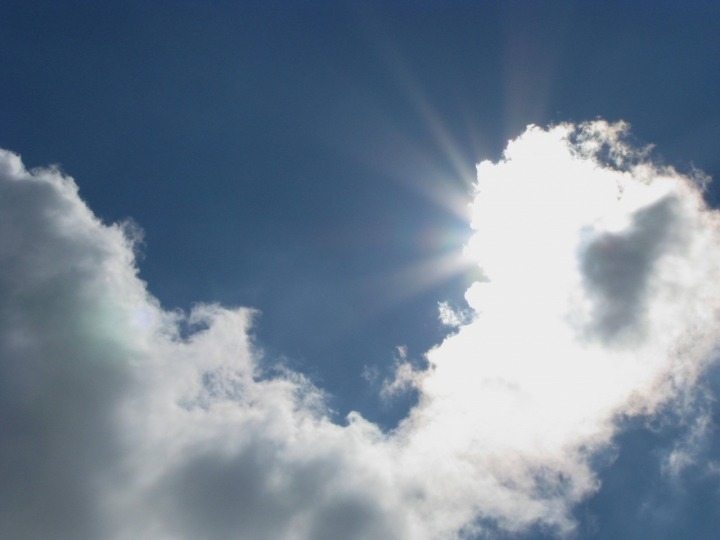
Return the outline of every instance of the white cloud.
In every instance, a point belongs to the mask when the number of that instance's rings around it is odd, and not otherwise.
[[[540,522],[564,532],[572,528],[571,508],[599,487],[589,458],[612,441],[616,414],[651,414],[691,395],[700,374],[712,360],[718,336],[720,217],[705,207],[699,184],[669,169],[656,168],[623,142],[624,126],[597,122],[579,127],[531,128],[508,146],[504,161],[479,164],[473,226],[477,231],[467,248],[491,281],[474,284],[466,293],[473,317],[440,311],[458,332],[428,354],[429,370],[420,374],[400,361],[394,385],[417,387],[421,400],[396,431],[386,434],[354,412],[345,427],[333,424],[326,414],[322,392],[297,373],[286,371],[273,378],[261,377],[248,331],[253,311],[201,305],[189,317],[201,330],[184,340],[178,329],[179,315],[163,311],[137,277],[127,226],[103,226],[80,200],[72,180],[51,169],[28,172],[14,153],[0,153],[0,537],[18,539],[192,540],[197,539],[450,539],[488,519],[512,532]]]
[[[448,302],[440,302],[438,306],[439,310],[439,320],[446,326],[454,328],[470,323],[473,318],[471,311],[455,310],[450,306]]]
[[[397,350],[399,357],[395,358],[394,372],[392,378],[385,379],[380,392],[380,396],[383,400],[388,401],[398,395],[406,393],[412,389],[417,389],[421,387],[423,378],[428,374],[417,368],[407,359],[407,346],[398,346]]]

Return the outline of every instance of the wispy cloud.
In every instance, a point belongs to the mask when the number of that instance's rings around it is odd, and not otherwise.
[[[182,315],[162,309],[137,276],[133,251],[138,228],[102,224],[79,198],[74,182],[54,169],[26,171],[17,155],[0,152],[0,471],[0,537],[19,539],[189,540],[194,539],[441,539],[469,533],[488,521],[513,532],[540,522],[560,532],[572,530],[571,508],[599,488],[591,457],[609,445],[618,429],[614,418],[688,406],[703,370],[713,362],[718,338],[720,217],[703,203],[701,182],[649,163],[647,154],[624,143],[627,125],[596,122],[579,126],[532,127],[508,145],[503,161],[478,165],[478,192],[472,208],[475,233],[466,250],[490,280],[474,284],[465,295],[474,313],[458,314],[442,303],[439,316],[458,331],[426,355],[430,367],[421,373],[401,357],[395,379],[384,386],[387,394],[415,387],[420,401],[396,430],[386,433],[354,412],[344,426],[334,424],[325,410],[323,393],[300,374],[285,370],[273,376],[261,372],[251,337],[252,310],[199,305],[187,318],[196,331],[186,338],[180,330]],[[676,470],[693,457],[708,421],[702,416],[688,441],[679,443],[667,466]]]

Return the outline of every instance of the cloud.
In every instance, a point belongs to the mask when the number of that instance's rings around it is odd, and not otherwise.
[[[472,315],[469,311],[455,310],[450,306],[448,302],[440,302],[438,306],[439,310],[439,319],[443,325],[453,328],[461,326],[468,323],[472,320]]]
[[[610,341],[617,338],[619,334],[632,331],[639,325],[645,306],[648,283],[658,258],[669,250],[668,243],[673,240],[680,246],[681,238],[671,238],[672,230],[681,225],[674,222],[676,215],[673,207],[678,201],[674,198],[666,198],[636,212],[632,216],[632,222],[628,230],[617,233],[607,232],[597,235],[584,250],[581,260],[581,268],[587,289],[594,302],[592,329],[603,339]]]
[[[397,350],[399,358],[395,357],[394,373],[392,377],[384,379],[380,394],[382,400],[389,401],[394,397],[409,392],[410,390],[420,388],[422,384],[422,379],[427,373],[415,367],[407,358],[407,347],[403,346],[398,346]]]
[[[262,373],[249,331],[254,311],[200,305],[187,317],[163,310],[137,277],[134,255],[137,228],[102,224],[80,199],[74,181],[54,169],[25,171],[18,156],[3,150],[0,157],[0,537],[18,539],[209,540],[440,539],[471,536],[487,523],[515,532],[540,523],[560,533],[573,529],[572,508],[599,488],[592,458],[613,442],[619,415],[652,415],[690,403],[704,370],[714,361],[718,338],[720,217],[703,202],[701,182],[655,165],[625,142],[626,125],[598,123],[532,128],[508,145],[503,161],[478,165],[478,191],[473,206],[474,235],[465,254],[476,259],[489,280],[475,283],[465,295],[474,313],[459,317],[446,305],[439,315],[457,331],[427,355],[429,367],[421,374],[403,361],[387,392],[416,387],[420,401],[396,430],[386,433],[354,412],[343,427],[329,420],[322,392],[297,372]],[[681,468],[707,427],[705,417],[686,444],[680,442],[668,466]],[[188,337],[179,329],[186,322],[195,330]]]

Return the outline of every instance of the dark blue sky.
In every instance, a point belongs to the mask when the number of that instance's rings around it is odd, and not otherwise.
[[[446,334],[437,317],[438,301],[464,306],[463,292],[476,276],[471,270],[435,279],[424,262],[457,252],[470,235],[466,212],[477,161],[499,158],[507,140],[520,134],[527,124],[602,119],[628,121],[639,142],[655,144],[657,158],[688,172],[693,166],[720,177],[720,5],[715,2],[56,2],[3,0],[0,7],[0,147],[19,153],[28,167],[57,163],[78,182],[83,199],[107,223],[131,217],[145,230],[145,255],[139,273],[165,308],[188,308],[198,301],[258,308],[255,336],[270,363],[282,358],[326,388],[340,417],[355,409],[389,427],[407,411],[407,400],[384,406],[378,397],[379,381],[391,370],[396,347],[404,344],[415,363]],[[720,534],[718,479],[692,468],[673,484],[659,475],[660,449],[671,444],[671,433],[637,427],[624,434],[615,459],[601,475],[605,488],[578,510],[583,538],[712,539]],[[379,379],[369,382],[360,377],[366,367],[378,369]],[[708,441],[708,455],[718,457],[717,440]],[[710,188],[707,200],[716,205],[720,191]]]

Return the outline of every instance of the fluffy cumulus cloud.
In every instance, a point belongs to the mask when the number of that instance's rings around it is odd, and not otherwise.
[[[271,376],[260,372],[249,334],[253,311],[201,305],[186,318],[163,310],[136,275],[131,232],[125,225],[103,225],[83,203],[72,180],[53,169],[26,171],[18,156],[3,150],[0,157],[0,537],[21,540],[208,540],[443,539],[472,537],[487,524],[516,532],[538,523],[561,533],[573,529],[572,507],[599,489],[593,458],[611,443],[619,416],[648,415],[689,405],[703,372],[714,360],[718,338],[720,217],[703,202],[701,181],[649,163],[644,153],[625,144],[625,125],[597,122],[580,126],[562,125],[546,130],[532,127],[509,145],[500,163],[480,163],[473,213],[476,232],[466,250],[489,278],[466,291],[473,314],[456,314],[445,304],[440,315],[457,330],[429,354],[427,371],[400,372],[393,391],[414,387],[420,401],[396,430],[386,433],[354,412],[342,427],[329,420],[322,393],[300,374],[288,371]],[[189,338],[179,327],[189,324]]]

